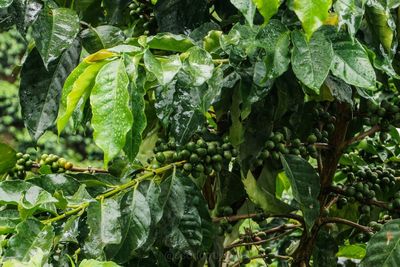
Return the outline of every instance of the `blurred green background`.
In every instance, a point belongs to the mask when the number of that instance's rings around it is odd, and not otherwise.
[[[100,167],[102,156],[100,149],[93,142],[91,130],[79,130],[75,133],[67,130],[58,140],[55,128],[45,134],[36,145],[32,140],[24,126],[21,114],[18,91],[19,85],[18,73],[28,45],[15,28],[8,31],[0,33],[0,141],[8,144],[18,151],[31,154],[34,158],[44,153],[61,155],[68,160],[79,166],[87,166]]]

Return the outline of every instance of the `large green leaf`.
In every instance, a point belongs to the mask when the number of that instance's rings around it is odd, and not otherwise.
[[[353,41],[350,37],[343,35],[339,35],[338,38],[334,38],[332,42],[334,50],[334,57],[331,69],[332,73],[349,84],[360,87],[370,89],[375,89],[376,76],[373,68],[367,53],[358,40]]]
[[[20,97],[20,103],[25,124],[32,138],[36,141],[43,135],[46,130],[52,127],[57,116],[62,88],[65,80],[78,63],[81,51],[79,42],[75,41],[73,45],[68,50],[64,52],[59,60],[50,63],[47,68],[44,66],[37,49],[33,49],[29,54],[23,66],[21,74],[21,81],[19,93]]]
[[[337,13],[339,17],[339,28],[346,24],[347,28],[350,35],[353,37],[361,26],[362,19],[365,11],[364,7],[366,0],[337,0],[334,5],[334,8]]]
[[[15,232],[15,228],[17,224],[21,221],[21,219],[17,210],[11,209],[5,209],[1,211],[0,212],[0,234],[2,235],[11,233]]]
[[[317,173],[311,165],[304,159],[300,157],[292,155],[287,155],[281,157],[282,164],[285,172],[291,184],[294,198],[299,204],[303,214],[306,225],[308,231],[310,231],[316,219],[319,215],[320,206],[317,198],[320,192],[320,181],[319,177]]]
[[[144,55],[144,60],[145,66],[147,70],[155,75],[158,81],[161,85],[165,85],[171,82],[174,78],[181,68],[182,64],[178,55],[174,55],[163,57],[155,57],[148,49]]]
[[[106,262],[99,261],[91,259],[89,260],[85,259],[80,263],[79,267],[117,267],[121,266],[117,264],[116,263],[108,261]]]
[[[83,106],[83,103],[88,99],[95,82],[95,79],[99,71],[107,62],[105,61],[101,61],[90,64],[83,60],[73,71],[68,77],[65,82],[62,92],[58,116],[57,120],[57,124],[58,134],[60,134],[67,124],[74,111],[78,105]]]
[[[16,152],[16,151],[6,144],[2,143],[0,143],[0,154],[2,155],[0,158],[0,174],[2,174],[12,169],[15,165],[17,161]]]
[[[5,8],[11,5],[13,1],[14,0],[0,0],[0,8]]]
[[[165,50],[169,51],[184,52],[188,50],[190,48],[195,45],[192,39],[184,35],[179,35],[168,33],[158,33],[157,35],[151,36],[146,39],[147,45],[152,49]]]
[[[109,25],[102,25],[95,28],[91,27],[81,32],[80,35],[84,48],[90,53],[94,53],[102,49],[109,48],[120,44],[125,40],[124,35],[121,29],[117,27]]]
[[[26,29],[34,23],[43,7],[43,3],[38,0],[32,0],[28,1],[24,0],[17,0],[13,1],[11,6],[9,6],[8,11],[14,15],[13,22],[15,23],[18,30],[22,35],[26,34]]]
[[[41,267],[45,265],[48,257],[40,248],[38,248],[31,252],[32,256],[26,261],[23,261],[15,259],[6,260],[3,264],[2,266],[5,267]]]
[[[129,0],[105,0],[102,2],[106,17],[107,18],[109,23],[114,25],[121,24],[127,17],[129,13],[126,11],[130,10],[127,8],[131,1]]]
[[[126,135],[131,128],[133,121],[133,117],[129,107],[129,94],[128,90],[129,80],[124,63],[122,58],[106,64],[98,73],[94,87],[90,96],[90,101],[93,115],[92,120],[92,124],[94,131],[94,139],[96,143],[104,152],[104,165],[107,166],[108,161],[114,158],[121,151],[125,144],[126,139]]]
[[[106,248],[106,252],[109,258],[113,259],[118,263],[124,263],[130,260],[130,258],[134,255],[135,251],[141,247],[146,241],[150,232],[151,216],[149,205],[141,192],[137,190],[133,190],[133,191],[126,193],[122,199],[120,205],[121,217],[119,223],[121,227],[121,244],[109,245]]]
[[[211,55],[203,49],[197,46],[191,48],[187,51],[188,55],[184,62],[184,70],[189,76],[194,86],[199,86],[206,82],[206,81],[212,77],[214,66]]]
[[[293,31],[292,36],[293,47],[292,54],[292,68],[297,78],[308,87],[315,91],[318,95],[320,88],[324,82],[330,70],[333,58],[333,52],[332,43],[325,36],[322,32],[315,32],[308,42],[307,39],[300,31]]]
[[[257,185],[257,182],[254,177],[250,170],[247,175],[245,178],[241,178],[245,189],[251,201],[262,209],[265,213],[270,214],[276,214],[287,213],[293,211],[294,209],[285,203],[275,197],[275,195],[270,193],[261,187]]]
[[[276,78],[283,74],[288,68],[290,62],[290,58],[289,54],[290,50],[290,32],[280,21],[276,20],[270,20],[269,24],[262,28],[260,30],[256,37],[257,45],[265,51],[265,55],[262,62],[259,62],[264,65],[265,71],[263,73],[262,78],[264,81]]]
[[[39,249],[44,253],[48,255],[52,247],[54,235],[53,229],[54,228],[50,225],[43,226],[38,220],[29,219],[20,223],[16,228],[16,234],[9,239],[7,248],[4,255],[4,259],[14,259],[22,261],[29,261],[31,257],[35,255]]]
[[[63,51],[69,47],[73,42],[79,31],[80,26],[79,23],[79,18],[73,10],[65,8],[59,8],[51,9],[47,7],[42,10],[34,24],[32,34],[35,40],[36,45],[46,67],[48,67],[49,63],[59,57]]]
[[[106,245],[113,244],[118,244],[122,241],[121,230],[121,226],[119,222],[121,215],[119,203],[115,200],[111,198],[110,198],[99,201],[101,202],[91,202],[87,210],[87,221],[88,227],[90,231],[88,237],[85,242],[84,249],[86,254],[93,258],[97,258],[103,256],[103,250]]]
[[[367,245],[366,256],[362,261],[360,266],[365,267],[377,266],[384,267],[392,267],[399,266],[400,262],[400,219],[395,219],[385,224],[381,230],[372,237],[369,241]]]
[[[293,0],[291,8],[294,11],[301,22],[304,29],[308,38],[310,38],[313,33],[321,26],[323,25],[324,21],[328,18],[329,10],[332,4],[332,0],[315,0],[311,1],[307,0]]]
[[[230,0],[231,3],[242,13],[246,20],[249,25],[253,26],[253,23],[256,10],[256,7],[252,0]]]
[[[38,176],[28,180],[29,182],[30,183],[38,186],[50,193],[53,194],[57,191],[62,191],[64,195],[72,195],[79,189],[80,183],[75,179],[67,174],[47,174],[49,175],[44,175]]]
[[[281,1],[279,0],[252,0],[253,2],[256,6],[261,15],[264,17],[264,24],[268,23],[271,17],[275,15],[278,11]]]

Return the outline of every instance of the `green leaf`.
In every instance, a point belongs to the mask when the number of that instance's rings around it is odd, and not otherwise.
[[[155,57],[148,49],[144,55],[144,62],[146,69],[150,72],[154,74],[158,81],[162,85],[166,85],[172,81],[181,68],[182,64],[180,60],[179,55],[174,55],[163,57]]]
[[[190,55],[185,59],[183,69],[189,76],[194,86],[199,86],[201,85],[211,78],[213,74],[214,64],[211,56],[208,52],[201,48],[196,46],[191,48],[186,52]]]
[[[336,255],[338,257],[342,257],[352,259],[358,259],[360,260],[364,258],[366,254],[366,245],[364,244],[346,244],[348,245],[341,246],[340,245],[339,250]]]
[[[45,226],[39,222],[33,219],[29,219],[24,221],[17,225],[16,230],[16,234],[9,239],[7,248],[4,255],[4,259],[14,259],[27,262],[30,258],[36,254],[38,249],[42,250],[47,257],[52,247],[54,235],[53,228],[50,224]]]
[[[246,178],[242,178],[243,183],[246,191],[251,201],[262,209],[265,213],[270,214],[276,214],[287,213],[293,211],[294,209],[285,203],[278,199],[272,194],[257,185],[257,182],[254,177],[250,170],[248,172]]]
[[[313,254],[313,266],[318,267],[334,266],[336,265],[338,260],[336,252],[338,251],[338,246],[336,243],[335,239],[326,231],[321,230],[323,231],[319,231],[316,239],[316,243],[314,247]]]
[[[89,260],[85,259],[80,263],[79,267],[117,267],[121,266],[115,263],[110,261],[104,262],[99,261],[91,259]]]
[[[262,28],[260,30],[256,37],[257,45],[265,51],[265,55],[262,62],[264,66],[265,70],[262,77],[262,82],[279,77],[281,75],[288,69],[290,61],[290,55],[289,57],[290,47],[290,32],[284,24],[277,20],[271,20],[268,24]]]
[[[297,78],[304,84],[311,89],[318,95],[320,88],[328,75],[333,59],[333,51],[332,44],[325,36],[322,32],[315,32],[308,42],[305,35],[298,31],[293,31],[292,36],[293,47],[292,54],[292,68]]]
[[[375,266],[388,267],[394,267],[399,265],[400,261],[399,257],[400,253],[400,219],[395,219],[385,224],[379,232],[372,236],[367,245],[365,258],[361,262],[360,266],[365,267]]]
[[[131,128],[133,121],[133,117],[129,107],[129,94],[128,90],[129,80],[124,63],[122,58],[106,64],[98,73],[95,84],[90,95],[90,101],[93,115],[92,120],[92,124],[94,131],[94,139],[96,143],[104,152],[104,166],[119,153],[125,145],[126,135]]]
[[[84,102],[88,99],[95,82],[95,79],[99,71],[108,61],[101,61],[90,64],[83,60],[73,71],[68,77],[65,82],[62,93],[57,121],[57,127],[59,135],[66,126],[75,109],[76,109],[79,104],[82,108]]]
[[[346,103],[353,105],[353,102],[352,98],[353,94],[351,86],[346,83],[342,80],[336,77],[329,75],[325,81],[325,84],[329,89],[331,93],[339,102]]]
[[[38,248],[31,252],[32,255],[29,259],[29,261],[22,261],[14,259],[8,260],[4,262],[2,266],[5,267],[41,267],[45,265],[48,257],[40,248]]]
[[[12,4],[13,0],[0,0],[0,8],[6,8]]]
[[[21,221],[19,214],[17,210],[10,209],[7,209],[0,211],[0,234],[2,235],[11,233],[15,232],[15,228],[17,224]]]
[[[337,0],[334,5],[334,8],[339,17],[339,29],[344,25],[346,25],[348,31],[351,37],[353,37],[361,26],[362,19],[365,11],[364,7],[366,0]]]
[[[27,1],[15,0],[17,1],[13,1],[11,6],[9,7],[9,11],[11,11],[14,15],[13,21],[16,25],[19,32],[23,35],[25,35],[28,27],[33,23],[34,23],[43,7],[43,4],[39,1]]]
[[[78,215],[71,215],[62,226],[62,233],[60,237],[59,235],[59,242],[72,242],[76,244],[80,244],[77,238],[80,234],[79,229],[79,222],[80,216]]]
[[[119,204],[117,201],[111,198],[110,198],[99,201],[101,202],[91,202],[87,210],[87,224],[90,231],[88,237],[85,241],[84,250],[86,254],[93,258],[100,258],[103,254],[103,250],[106,245],[113,244],[118,244],[122,241],[121,230],[121,226],[119,222],[121,215]]]
[[[79,18],[73,10],[66,8],[59,8],[51,9],[47,7],[42,10],[34,24],[32,34],[39,52],[45,65],[47,68],[49,63],[59,57],[64,50],[71,46],[79,31],[80,26],[79,23]]]
[[[230,0],[231,3],[242,13],[245,18],[247,22],[250,26],[253,26],[253,23],[256,10],[256,7],[252,0]]]
[[[63,195],[72,195],[80,188],[80,183],[75,179],[67,174],[50,174],[44,175],[37,176],[28,180],[30,183],[40,187],[53,195],[57,190],[63,191]]]
[[[307,0],[293,0],[291,8],[294,11],[301,22],[304,30],[308,39],[309,39],[314,32],[321,26],[322,26],[324,22],[328,17],[329,13],[329,8],[330,10],[332,4],[332,0],[315,0],[311,1]]]
[[[82,41],[83,47],[91,54],[96,52],[102,49],[113,47],[122,43],[125,39],[124,34],[120,28],[114,26],[108,25],[102,25],[95,28],[91,27],[82,31],[80,34]]]
[[[102,5],[105,11],[105,16],[110,24],[117,25],[117,24],[121,24],[128,15],[129,13],[127,12],[129,3],[132,1],[128,0],[106,0],[104,1],[103,1]]]
[[[370,89],[372,90],[376,88],[376,77],[375,72],[369,59],[367,53],[358,40],[353,41],[347,36],[342,35],[332,41],[334,52],[334,57],[331,69],[332,73],[349,84],[359,87]]]
[[[46,130],[52,127],[57,116],[59,105],[59,101],[63,84],[70,72],[75,68],[78,63],[81,49],[77,40],[68,50],[63,53],[59,60],[53,61],[46,67],[44,66],[37,49],[33,49],[29,54],[22,68],[21,75],[21,81],[19,93],[20,97],[20,103],[25,124],[32,138],[36,141],[43,135]]]
[[[267,24],[272,16],[274,16],[278,11],[281,1],[279,0],[252,0],[253,2],[256,6],[261,15],[264,17],[264,24]]]
[[[285,172],[290,181],[294,198],[299,204],[303,214],[306,225],[308,231],[310,231],[316,219],[319,215],[320,206],[317,198],[320,192],[320,181],[319,177],[317,173],[311,165],[307,161],[300,157],[292,155],[287,155],[281,157],[282,164]]]
[[[122,240],[120,244],[106,246],[106,254],[117,262],[122,264],[130,260],[131,256],[134,255],[135,251],[141,247],[146,241],[150,232],[151,218],[150,209],[145,197],[137,190],[135,190],[126,193],[122,199],[120,204],[121,216],[120,220]]]
[[[1,174],[5,173],[13,168],[17,162],[16,151],[6,144],[2,143],[0,143],[0,154],[2,155],[0,158],[0,174]]]
[[[148,37],[146,40],[148,47],[152,49],[163,50],[169,51],[184,52],[195,45],[192,39],[184,35],[179,35],[168,33],[159,33],[155,35]]]

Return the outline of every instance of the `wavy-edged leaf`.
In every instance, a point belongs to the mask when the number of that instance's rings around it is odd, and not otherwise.
[[[339,17],[339,28],[346,24],[347,30],[352,37],[354,36],[360,27],[365,11],[365,7],[364,7],[366,0],[337,0],[334,4],[334,8]]]
[[[307,230],[310,231],[316,219],[319,215],[320,206],[317,198],[320,192],[320,180],[318,174],[310,164],[310,163],[302,158],[294,155],[287,155],[281,157],[282,164],[287,177],[288,177],[291,184],[294,198],[299,204],[303,214],[306,225]]]
[[[66,80],[63,88],[59,111],[57,121],[57,127],[59,135],[66,126],[70,118],[77,107],[84,107],[83,103],[88,99],[95,82],[96,77],[99,71],[107,62],[105,61],[101,61],[90,64],[83,60],[74,71],[70,74]]]
[[[297,78],[308,87],[316,92],[316,94],[319,94],[319,90],[328,75],[332,64],[333,56],[333,52],[332,43],[325,36],[322,32],[315,32],[308,42],[307,39],[300,31],[293,31],[292,36],[293,48],[291,61],[293,70]]]
[[[121,218],[120,220],[122,240],[120,244],[112,245],[108,245],[106,248],[106,252],[108,257],[121,264],[129,261],[132,256],[138,248],[139,249],[146,241],[150,232],[151,216],[149,205],[141,192],[137,190],[134,190],[125,194],[121,201],[120,209],[121,213]]]
[[[214,64],[211,56],[208,52],[201,48],[197,46],[191,48],[187,51],[188,55],[184,62],[184,70],[189,76],[194,86],[199,86],[205,83],[209,79],[211,78],[213,74]]]
[[[158,81],[162,85],[166,85],[171,82],[182,67],[182,63],[178,55],[174,55],[163,57],[155,57],[148,49],[144,55],[144,63],[147,70],[154,74]]]
[[[334,52],[334,56],[333,63],[331,67],[331,70],[333,74],[343,80],[347,83],[355,86],[373,90],[376,88],[376,75],[367,53],[358,40],[352,40],[347,36],[340,35],[339,38],[334,38],[332,41]]]
[[[117,155],[121,151],[125,144],[126,139],[126,135],[132,126],[133,120],[133,116],[129,106],[129,91],[128,93],[129,80],[123,60],[122,58],[106,64],[99,72],[96,78],[95,84],[90,95],[90,101],[92,109],[92,124],[94,131],[93,135],[95,142],[104,152],[104,165],[107,166],[107,163]]]
[[[110,48],[122,43],[125,38],[124,34],[120,28],[114,26],[108,25],[102,25],[95,28],[91,27],[82,31],[80,34],[82,41],[83,47],[90,53],[94,53],[102,49]]]
[[[367,245],[365,258],[361,262],[360,266],[365,267],[377,266],[386,267],[394,267],[399,266],[400,260],[400,219],[395,219],[385,224],[381,230],[373,236],[369,241]]]
[[[253,2],[256,6],[261,15],[263,16],[264,20],[264,24],[267,24],[272,16],[274,16],[278,11],[281,1],[279,0],[252,0]]]
[[[21,77],[21,81],[19,93],[23,119],[26,126],[32,138],[37,141],[44,133],[48,129],[53,125],[58,113],[59,106],[59,102],[63,85],[68,76],[78,63],[81,49],[78,41],[75,41],[73,45],[66,51],[62,55],[59,60],[52,62],[46,67],[44,66],[37,49],[33,49],[29,54],[22,68]]]
[[[266,52],[262,62],[259,63],[264,65],[261,81],[264,82],[267,80],[274,79],[280,76],[288,69],[290,61],[290,32],[286,26],[281,22],[275,19],[270,21],[267,25],[261,28],[256,37],[257,45]]]
[[[231,3],[242,13],[245,18],[247,22],[250,26],[253,26],[254,18],[256,10],[256,6],[253,2],[252,0],[230,0]]]
[[[16,234],[9,239],[7,248],[4,255],[4,260],[10,259],[14,259],[22,261],[28,261],[36,254],[38,249],[40,249],[48,256],[52,247],[54,235],[53,228],[51,225],[43,225],[38,220],[29,219],[24,221],[17,225],[16,230]]]
[[[46,6],[40,13],[37,19],[33,25],[33,29],[32,34],[39,52],[43,60],[45,66],[47,67],[49,63],[59,57],[64,50],[71,46],[79,31],[80,26],[79,23],[79,18],[75,11],[67,8],[59,8],[51,9]]]
[[[313,33],[321,26],[322,26],[324,22],[328,17],[329,13],[329,8],[330,10],[332,4],[332,0],[315,0],[311,1],[307,0],[293,0],[291,8],[294,11],[301,22],[304,29],[308,38],[310,38]]]
[[[91,202],[87,210],[87,224],[90,231],[88,237],[85,241],[84,250],[86,254],[93,258],[98,258],[102,256],[104,247],[110,244],[118,244],[122,241],[121,228],[119,222],[121,215],[119,203],[115,199],[109,198],[96,202]]]
[[[261,208],[265,213],[270,214],[288,213],[294,210],[293,208],[275,197],[275,195],[270,193],[257,185],[257,182],[254,177],[250,170],[245,178],[241,178],[245,189],[251,201]]]
[[[2,143],[0,143],[0,155],[2,155],[0,158],[0,174],[2,174],[12,169],[15,165],[17,161],[16,152],[15,150],[6,144]]]
[[[148,47],[152,49],[164,50],[169,51],[184,52],[195,45],[192,39],[184,35],[180,35],[168,33],[159,33],[155,35],[148,37],[146,40]]]

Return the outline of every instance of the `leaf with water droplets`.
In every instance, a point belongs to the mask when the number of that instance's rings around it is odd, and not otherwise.
[[[144,55],[144,62],[147,70],[154,74],[161,85],[166,85],[172,81],[181,68],[182,64],[178,55],[174,55],[163,57],[155,57],[148,49]]]

